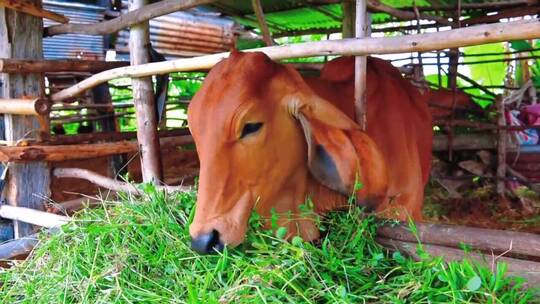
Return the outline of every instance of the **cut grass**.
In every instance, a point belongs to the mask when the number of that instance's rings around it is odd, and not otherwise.
[[[426,256],[419,262],[403,257],[400,253],[390,253],[374,242],[376,224],[372,217],[365,218],[356,207],[347,212],[334,212],[320,222],[329,231],[316,246],[296,238],[289,242],[279,239],[283,231],[263,231],[256,217],[249,222],[251,226],[245,244],[235,250],[226,250],[220,255],[202,256],[195,253],[189,247],[188,224],[192,215],[195,196],[192,192],[170,196],[156,192],[150,187],[145,198],[126,197],[116,202],[104,202],[101,208],[81,212],[75,221],[63,227],[60,233],[50,236],[43,236],[43,241],[30,259],[0,274],[0,303],[334,303],[530,303],[535,301],[533,291],[522,288],[522,280],[505,278],[505,265],[499,265],[494,273],[487,269],[467,262],[445,264],[441,259]]]

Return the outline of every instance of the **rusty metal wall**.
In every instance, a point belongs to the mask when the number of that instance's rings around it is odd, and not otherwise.
[[[98,36],[71,34],[43,38],[44,57],[47,59],[90,59],[103,60],[105,56],[104,40],[103,36]],[[98,6],[81,3],[74,1],[61,1],[43,0],[43,7],[48,10],[64,15],[70,18],[70,22],[79,23],[93,23],[103,21],[106,8]],[[44,18],[44,26],[46,27],[58,23]]]
[[[188,57],[221,52],[230,50],[234,41],[233,29],[234,23],[232,20],[205,15],[205,10],[198,8],[184,12],[176,12],[168,15],[155,18],[150,21],[150,39],[154,48],[166,57]],[[128,40],[129,42],[129,33],[126,29],[119,33],[116,43],[116,48],[117,52],[124,55],[129,53]]]

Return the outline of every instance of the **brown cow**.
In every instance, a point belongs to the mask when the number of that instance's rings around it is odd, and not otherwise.
[[[439,119],[449,118],[452,116],[454,107],[458,117],[467,113],[466,109],[471,109],[475,111],[479,111],[482,109],[472,100],[471,96],[458,89],[455,93],[451,90],[443,88],[435,90],[429,90],[428,104],[434,120]]]
[[[279,225],[288,228],[288,236],[299,235],[308,240],[318,239],[319,233],[311,215],[300,214],[299,207],[308,198],[312,199],[315,212],[319,214],[346,206],[348,197],[354,193],[359,204],[394,218],[404,219],[408,216],[420,220],[424,186],[430,169],[432,133],[430,116],[425,98],[403,78],[393,66],[385,61],[373,58],[368,59],[367,113],[368,131],[363,133],[354,121],[353,90],[353,57],[343,57],[328,63],[317,78],[303,78],[293,68],[275,63],[262,53],[247,53],[233,52],[229,58],[222,61],[211,70],[200,90],[193,99],[188,109],[188,120],[200,160],[200,177],[195,216],[191,226],[192,246],[198,252],[207,253],[222,249],[224,245],[235,246],[244,240],[248,219],[254,208],[262,217],[269,217],[273,208],[280,214]],[[355,185],[358,180],[364,186],[356,192]]]

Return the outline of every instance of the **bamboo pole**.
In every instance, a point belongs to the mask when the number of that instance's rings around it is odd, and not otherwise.
[[[366,119],[367,107],[366,99],[367,77],[367,56],[355,56],[355,78],[354,89],[355,107],[356,121],[364,131],[367,123]],[[366,8],[366,0],[356,0],[356,13],[355,32],[355,36],[357,39],[366,37],[368,30],[368,18]]]
[[[57,25],[49,27],[45,29],[45,36],[51,36],[61,34],[75,34],[98,35],[105,35],[117,32],[124,28],[132,26],[139,23],[148,21],[150,19],[178,11],[186,10],[201,5],[209,4],[213,2],[212,0],[163,0],[131,11],[116,18],[98,23],[90,24],[75,24],[71,23],[63,25]]]
[[[95,73],[119,67],[128,66],[129,62],[119,61],[114,61],[110,62],[94,60],[77,60],[73,59],[61,60],[43,60],[45,59],[37,60],[38,59],[32,60],[1,58],[0,61],[0,73],[43,73],[66,72],[86,72]]]
[[[262,6],[260,0],[252,0],[251,3],[252,3],[252,7],[258,21],[260,29],[263,35],[263,39],[266,45],[266,46],[270,46],[274,45],[268,25],[265,18]]]
[[[49,113],[50,109],[50,105],[46,100],[38,98],[26,99],[0,99],[0,113],[5,114],[28,115],[44,115]]]
[[[274,60],[313,56],[387,54],[436,50],[511,40],[540,38],[540,22],[536,20],[510,22],[475,26],[433,33],[427,33],[394,37],[354,39],[330,40],[290,45],[277,46],[253,49],[246,51],[260,51],[265,53]],[[208,69],[224,58],[228,57],[229,53],[221,53],[210,55],[134,66],[119,68],[99,73],[73,86],[52,95],[51,99],[56,102],[71,98],[98,84],[120,77],[139,77],[170,73],[180,71],[190,71]]]
[[[58,178],[73,178],[86,180],[98,186],[118,192],[125,192],[133,194],[141,194],[143,193],[136,184],[134,184],[123,182],[107,177],[101,175],[86,169],[74,168],[55,168],[53,171],[54,176]],[[155,188],[170,193],[190,191],[190,187],[186,186],[174,186],[160,185]]]
[[[60,23],[68,23],[70,19],[66,17],[66,16],[49,11],[45,10],[37,5],[27,0],[19,0],[15,1],[11,0],[0,0],[0,5],[11,9],[17,11],[34,16],[51,20],[56,21]]]
[[[137,130],[137,138],[139,145],[143,181],[148,182],[157,183],[163,179],[163,171],[157,129],[158,123],[153,88],[152,79],[147,76],[143,78],[132,78],[133,99],[135,107]],[[130,29],[130,36],[129,40],[130,56],[131,65],[138,65],[150,62],[149,54],[149,23],[146,21],[141,23],[132,25]],[[129,10],[134,11],[141,9],[148,3],[148,0],[131,0]]]
[[[28,208],[11,206],[7,205],[2,205],[0,208],[0,217],[7,219],[19,221],[47,228],[51,228],[61,226],[69,221],[68,217],[50,213]]]

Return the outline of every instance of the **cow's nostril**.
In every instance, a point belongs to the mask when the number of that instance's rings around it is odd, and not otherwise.
[[[217,251],[222,251],[224,248],[224,244],[220,241],[219,234],[218,230],[212,230],[210,233],[202,234],[192,239],[191,244],[192,249],[196,251],[201,254],[205,254],[214,253]]]

